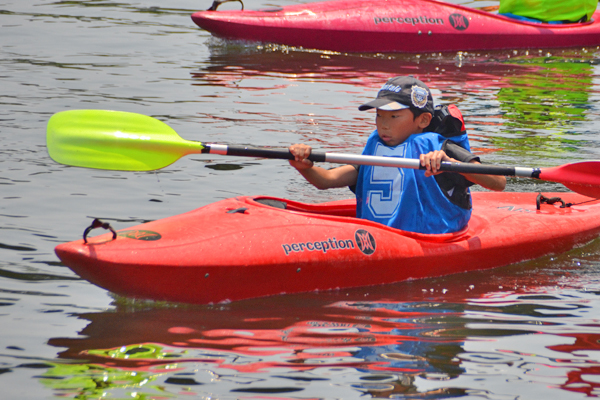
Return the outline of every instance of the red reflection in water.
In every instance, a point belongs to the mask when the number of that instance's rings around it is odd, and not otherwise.
[[[600,388],[600,368],[597,355],[600,354],[600,333],[584,333],[562,334],[560,336],[574,339],[573,344],[549,346],[548,349],[566,353],[570,356],[565,356],[566,359],[556,360],[566,364],[573,363],[573,370],[567,372],[567,380],[564,384],[560,385],[561,388],[569,391],[581,393],[596,397],[595,391]],[[581,325],[582,329],[598,330],[600,325]],[[581,355],[591,354],[591,359],[581,359]],[[592,364],[590,367],[584,364]]]
[[[50,345],[66,349],[59,354],[61,358],[125,369],[137,369],[154,372],[162,365],[171,364],[174,371],[180,371],[188,363],[202,363],[207,368],[229,369],[239,374],[264,374],[265,380],[275,371],[289,370],[299,372],[317,371],[321,368],[352,368],[367,376],[395,373],[404,378],[391,384],[387,393],[416,393],[415,378],[433,374],[451,381],[464,373],[463,360],[477,363],[478,354],[470,356],[463,344],[475,337],[489,335],[489,340],[516,335],[551,334],[554,324],[528,324],[531,318],[543,319],[544,295],[528,296],[555,285],[560,276],[539,274],[536,267],[519,266],[490,272],[477,272],[436,279],[346,291],[273,297],[210,307],[192,307],[127,311],[128,305],[120,306],[113,312],[81,314],[79,318],[91,321],[76,338],[51,338]],[[556,343],[562,343],[560,337],[574,337],[574,344],[548,346],[549,352],[559,351],[572,355],[556,361],[542,355],[536,356],[550,368],[569,369],[565,382],[556,377],[556,388],[590,394],[597,388],[596,378],[600,373],[597,363],[574,363],[577,351],[598,351],[600,334],[562,333],[556,335]],[[499,348],[496,354],[511,353],[514,360],[534,358],[515,350]],[[551,310],[555,318],[566,318],[560,307]],[[520,323],[512,330],[505,326],[507,320]],[[477,322],[488,325],[485,331],[475,327]],[[450,385],[439,393],[453,393]],[[129,358],[118,356],[129,352]]]
[[[277,51],[267,52],[249,51],[241,54],[213,54],[206,65],[191,73],[193,85],[215,86],[215,96],[230,96],[232,91],[248,92],[246,96],[255,97],[258,104],[262,103],[261,96],[285,95],[301,82],[315,83],[314,92],[308,96],[286,100],[293,102],[322,104],[322,109],[314,119],[316,126],[312,126],[306,115],[293,115],[304,142],[320,147],[346,150],[361,149],[364,144],[364,135],[373,129],[373,116],[369,113],[356,113],[342,121],[334,116],[337,109],[354,109],[366,99],[371,98],[386,80],[396,75],[413,75],[425,81],[432,89],[436,103],[443,104],[453,103],[463,110],[467,122],[472,143],[472,149],[477,155],[501,150],[502,144],[489,142],[489,127],[502,125],[504,121],[499,111],[491,115],[479,111],[475,114],[470,111],[479,103],[495,101],[497,92],[504,88],[515,87],[514,79],[526,80],[540,70],[540,65],[518,62],[510,62],[510,52],[478,55],[436,55],[410,56],[327,54],[308,52],[292,52],[283,55]],[[239,111],[246,122],[252,121],[263,126],[267,121],[280,128],[281,116],[264,112],[260,115],[253,115],[245,111]],[[486,131],[480,133],[474,126]],[[207,113],[203,117],[214,118]]]
[[[351,93],[347,87],[341,87],[349,85],[359,88],[372,88],[377,89],[390,77],[400,75],[413,75],[422,79],[432,88],[445,92],[460,92],[466,89],[472,92],[477,88],[500,88],[511,85],[507,77],[522,76],[536,72],[541,67],[518,63],[508,63],[511,53],[499,53],[499,60],[486,54],[466,57],[461,54],[454,56],[395,56],[383,55],[379,56],[338,54],[327,55],[311,52],[294,52],[283,57],[280,52],[252,52],[240,54],[213,55],[205,68],[191,73],[196,85],[211,85],[253,91],[280,89],[288,87],[299,81],[312,81],[340,86],[340,90],[346,93]],[[273,78],[281,79],[284,83],[273,86]],[[258,85],[263,79],[268,86]]]
[[[298,353],[308,349],[382,346],[418,341],[460,342],[463,337],[435,339],[442,336],[434,334],[441,326],[439,320],[430,326],[429,321],[438,318],[445,322],[458,323],[464,311],[464,306],[470,299],[487,296],[489,290],[497,290],[498,282],[478,281],[477,276],[485,273],[474,272],[469,274],[469,284],[464,282],[465,275],[455,275],[444,278],[336,292],[282,296],[237,302],[221,306],[127,311],[127,306],[117,308],[116,312],[80,314],[79,318],[91,321],[77,338],[51,338],[50,345],[67,348],[60,356],[66,358],[80,358],[83,351],[91,349],[108,349],[136,343],[158,343],[173,347],[206,348],[256,354],[256,348],[290,349]],[[519,283],[524,284],[528,278],[520,275]]]

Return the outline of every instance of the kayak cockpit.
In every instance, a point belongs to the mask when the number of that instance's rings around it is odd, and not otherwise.
[[[244,200],[250,204],[261,206],[272,207],[291,212],[306,213],[310,214],[316,218],[330,219],[347,218],[356,219],[356,203],[354,199],[350,199],[314,204],[303,203],[290,200],[264,196],[258,197],[245,197]],[[445,242],[453,242],[467,239],[474,234],[470,226],[481,226],[480,222],[472,221],[468,226],[461,230],[456,232],[443,234],[425,234],[406,231],[389,227],[376,222],[360,219],[360,224],[371,226],[392,231],[403,236],[427,242],[432,242],[436,243]]]

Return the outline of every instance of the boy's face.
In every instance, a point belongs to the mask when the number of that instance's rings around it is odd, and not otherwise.
[[[420,133],[428,126],[431,119],[431,114],[427,113],[423,113],[419,117],[414,118],[413,113],[408,109],[393,111],[389,111],[377,109],[376,125],[380,139],[389,147],[394,147],[404,142],[412,134]]]

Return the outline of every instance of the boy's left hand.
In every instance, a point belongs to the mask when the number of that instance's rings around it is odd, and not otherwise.
[[[458,162],[458,161],[446,155],[445,151],[439,150],[437,151],[433,151],[426,154],[421,154],[419,158],[421,166],[425,167],[425,176],[427,177],[439,174],[443,172],[439,170],[441,166],[442,161],[454,162]]]
[[[441,162],[447,161],[445,162],[459,163],[460,161],[450,157],[443,151],[441,150],[419,155],[421,166],[425,167],[425,176],[428,177],[442,173],[439,169],[441,166]],[[500,191],[504,190],[506,183],[506,177],[502,176],[475,174],[471,174],[461,173],[465,178],[471,182],[479,185],[489,190]],[[474,159],[471,163],[479,164],[479,162]]]

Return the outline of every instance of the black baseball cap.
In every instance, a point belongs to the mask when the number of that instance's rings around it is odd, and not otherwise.
[[[434,105],[432,96],[428,87],[421,81],[411,76],[403,76],[393,78],[387,81],[379,91],[376,99],[358,107],[359,111],[364,111],[374,108],[392,111],[409,108],[418,109],[434,114]]]

